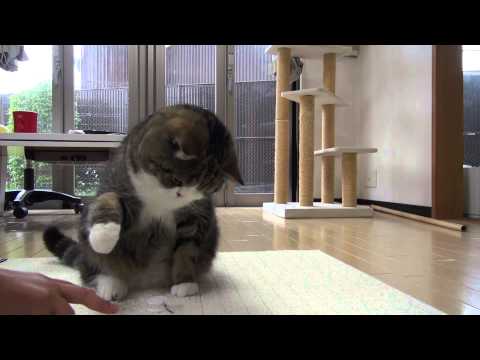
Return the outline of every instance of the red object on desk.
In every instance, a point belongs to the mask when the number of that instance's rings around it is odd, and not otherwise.
[[[37,121],[38,115],[36,112],[22,111],[13,111],[14,125],[14,132],[19,133],[37,133]]]

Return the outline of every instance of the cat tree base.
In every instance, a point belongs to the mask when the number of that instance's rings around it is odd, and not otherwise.
[[[290,219],[313,218],[353,218],[357,217],[361,218],[373,216],[373,209],[368,206],[357,205],[356,207],[343,207],[342,204],[338,203],[327,204],[319,202],[314,202],[312,206],[300,206],[298,202],[290,202],[286,204],[279,204],[271,202],[263,204],[263,212],[271,214],[281,218]]]

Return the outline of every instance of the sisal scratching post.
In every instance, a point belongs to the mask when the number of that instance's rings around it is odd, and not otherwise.
[[[335,159],[332,157],[323,157],[321,161],[321,199],[323,203],[334,203],[334,185]],[[323,105],[322,110],[322,149],[326,149],[335,146],[335,109],[334,105]],[[323,78],[324,88],[335,94],[336,66],[336,54],[325,54],[323,58]]]
[[[353,153],[346,153],[342,155],[342,206],[347,207],[357,207],[357,154]]]
[[[335,163],[335,159],[332,157],[322,157],[321,162],[321,199],[323,203],[334,203],[334,185]],[[330,148],[335,146],[335,134],[334,111],[334,105],[323,105],[322,126],[322,148],[325,149]]]
[[[288,156],[289,138],[288,140],[289,129],[288,125],[289,121],[289,101],[281,96],[281,93],[288,90],[290,71],[291,50],[288,48],[279,48],[277,56],[276,81],[276,108],[275,131],[275,163],[274,186],[274,202],[278,204],[286,204],[288,200]]]
[[[313,137],[314,131],[314,96],[302,96],[300,99],[300,112],[299,135],[299,194],[300,206],[313,206],[313,167],[314,163],[313,159],[314,153],[314,141]]]

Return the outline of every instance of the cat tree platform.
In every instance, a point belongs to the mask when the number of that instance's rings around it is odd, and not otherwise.
[[[298,202],[294,203],[290,202],[286,204],[279,204],[273,202],[263,203],[263,211],[285,219],[310,218],[348,218],[373,217],[373,209],[368,206],[358,205],[355,207],[345,207],[339,203],[329,203],[327,204],[319,202],[314,202],[312,206],[300,206]]]
[[[320,156],[340,156],[344,154],[353,153],[359,154],[364,153],[376,153],[378,149],[374,148],[373,148],[351,147],[332,147],[334,148],[329,148],[320,150],[316,150],[313,155]]]
[[[328,157],[341,156],[342,160],[342,206],[347,207],[355,207],[357,203],[357,154],[373,153],[378,152],[376,148],[345,147],[344,147],[334,147],[315,151],[314,156]]]
[[[302,97],[307,96],[311,96],[315,97],[316,103],[318,105],[327,105],[344,106],[348,106],[349,104],[326,89],[320,88],[311,88],[309,89],[305,89],[293,91],[286,91],[281,93],[282,97],[294,102],[300,103]]]
[[[298,57],[306,59],[315,59],[322,58],[326,54],[335,54],[339,56],[357,56],[358,52],[352,46],[344,45],[272,45],[266,49],[266,53],[275,55],[278,53],[278,49],[287,48],[291,50],[291,57]]]

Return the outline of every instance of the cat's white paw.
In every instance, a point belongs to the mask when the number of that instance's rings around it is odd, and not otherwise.
[[[199,292],[199,288],[198,283],[194,282],[186,282],[184,283],[180,283],[172,286],[171,289],[171,294],[178,297],[182,297],[191,296],[196,294]]]
[[[111,222],[107,223],[100,223],[96,224],[90,229],[89,238],[89,242],[94,251],[103,254],[107,254],[111,252],[117,243],[119,239],[120,230],[121,228],[119,224]]]
[[[104,299],[108,301],[116,300],[120,300],[126,296],[128,292],[128,288],[124,282],[114,277],[106,275],[98,275],[96,279],[96,291],[99,296]]]

